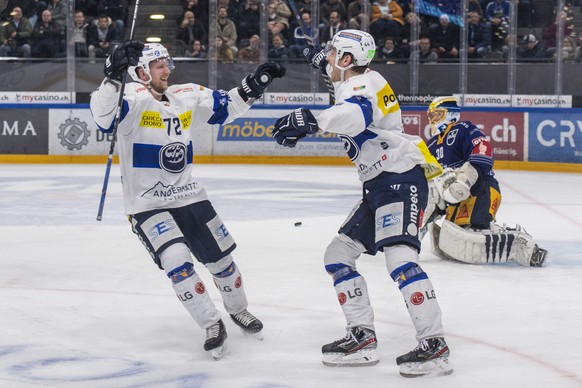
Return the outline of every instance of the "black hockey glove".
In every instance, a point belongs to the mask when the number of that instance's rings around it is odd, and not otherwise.
[[[318,123],[310,110],[303,108],[295,109],[291,114],[279,118],[275,124],[272,133],[278,144],[291,148],[295,147],[297,142],[308,134],[313,134],[318,132]]]
[[[130,66],[136,66],[142,53],[144,46],[140,41],[125,41],[119,44],[109,56],[106,60],[105,64],[104,73],[107,78],[114,80],[121,81],[124,73],[128,68]]]
[[[255,99],[260,97],[273,80],[275,78],[282,78],[286,72],[286,68],[277,62],[268,62],[258,66],[253,72],[242,80],[241,85],[238,90],[242,98],[247,101],[251,98]]]
[[[318,69],[323,73],[321,74],[327,75],[327,70],[326,72],[327,64],[326,55],[323,46],[319,46],[317,47],[307,47],[303,49],[303,54],[307,60],[307,61],[313,68]]]

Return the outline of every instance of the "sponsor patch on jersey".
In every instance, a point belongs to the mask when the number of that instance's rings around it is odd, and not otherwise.
[[[159,112],[151,111],[144,111],[142,113],[139,125],[141,127],[148,127],[153,128],[164,129],[165,127],[164,123],[161,116]]]
[[[487,139],[483,136],[479,137],[478,137],[472,140],[472,144],[475,146],[476,146],[482,142],[486,140]]]
[[[380,207],[376,210],[375,221],[375,233],[376,231],[375,241],[378,242],[390,237],[401,235],[403,231],[403,226],[402,221],[404,206],[404,202],[397,202]]]
[[[472,151],[472,155],[483,155],[489,157],[493,156],[492,155],[492,149],[490,146],[489,142],[488,142],[484,139],[483,139],[476,145],[475,146]]]
[[[173,91],[173,95],[174,94],[185,92],[193,92],[193,88],[189,87],[181,87],[183,88],[179,88]]]
[[[391,87],[386,83],[383,88],[376,93],[377,103],[377,107],[380,109],[384,116],[388,115],[387,114],[396,112],[400,110],[399,104],[395,95]]]
[[[353,88],[353,91],[356,91],[363,90],[367,87],[364,85],[360,85],[362,86],[357,86]]]
[[[179,119],[181,123],[182,129],[185,130],[189,129],[190,126],[192,121],[192,111],[190,110],[188,111],[183,113],[179,115],[178,116]]]

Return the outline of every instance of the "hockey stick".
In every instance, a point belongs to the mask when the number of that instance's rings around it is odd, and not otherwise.
[[[314,40],[317,35],[312,36],[308,35],[307,31],[307,27],[303,21],[294,1],[295,0],[285,0],[292,12],[297,22],[303,33],[303,37],[307,42],[309,46],[315,48]],[[335,104],[335,93],[333,84],[330,79],[329,75],[322,73],[323,78],[329,93],[331,102],[333,104]]]
[[[127,76],[127,70],[123,74],[123,75],[117,107],[112,134],[112,138],[109,151],[104,179],[102,188],[101,195],[97,217],[97,221],[101,221],[103,212],[104,206],[112,164],[113,155],[116,141],[117,129],[120,121],[121,109],[123,102],[124,93]],[[129,40],[133,40],[136,21],[138,8],[140,0],[135,0],[135,5],[132,22],[129,36]]]

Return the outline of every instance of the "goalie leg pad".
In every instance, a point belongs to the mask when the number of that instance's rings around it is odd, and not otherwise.
[[[534,263],[540,250],[537,246],[532,236],[519,228],[509,229],[493,224],[493,229],[483,230],[464,229],[444,219],[438,238],[438,248],[435,253],[439,251],[444,254],[446,259],[450,259],[472,264],[484,264],[500,262],[515,262],[524,266],[540,266]]]

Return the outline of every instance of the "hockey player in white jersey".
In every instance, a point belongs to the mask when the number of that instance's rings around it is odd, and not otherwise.
[[[445,173],[431,181],[430,196],[425,219],[430,225],[433,250],[438,257],[474,264],[485,264],[513,262],[526,266],[541,267],[546,259],[547,251],[538,247],[533,238],[520,227],[512,228],[497,225],[494,220],[501,203],[502,195],[493,170],[493,157],[492,146],[483,132],[470,121],[460,121],[460,108],[454,96],[446,96],[433,99],[427,110],[432,136],[427,143],[430,151],[445,169]],[[440,225],[431,221],[441,214],[445,216]]]
[[[346,337],[322,346],[323,364],[330,366],[361,366],[374,365],[379,362],[373,312],[365,279],[357,270],[356,262],[363,252],[370,255],[382,252],[391,278],[398,283],[416,331],[417,347],[396,359],[403,377],[452,374],[453,368],[449,361],[449,348],[445,342],[440,309],[432,283],[419,263],[420,242],[418,234],[428,197],[427,179],[440,174],[441,168],[420,137],[404,134],[399,104],[391,87],[381,75],[368,67],[375,54],[375,42],[370,34],[357,30],[343,30],[336,34],[326,50],[311,49],[305,52],[308,62],[326,74],[334,84],[336,104],[320,113],[317,118],[307,109],[301,108],[279,119],[274,126],[273,135],[279,144],[293,148],[301,138],[319,131],[338,133],[344,144],[348,155],[357,168],[363,187],[363,198],[357,204],[327,248],[324,257],[325,268],[332,278],[337,297],[347,321]]]
[[[264,324],[247,310],[248,305],[240,272],[233,260],[232,253],[236,246],[233,238],[208,200],[204,187],[194,180],[192,163],[193,155],[192,137],[195,130],[203,124],[223,124],[243,115],[271,82],[285,74],[285,69],[279,63],[260,64],[255,71],[243,79],[240,87],[228,91],[214,90],[192,83],[169,86],[173,62],[166,48],[159,44],[145,44],[135,41],[126,41],[119,45],[106,61],[104,72],[106,77],[100,86],[91,96],[90,109],[99,129],[104,132],[112,132],[118,102],[122,77],[126,70],[134,81],[126,84],[117,132],[125,211],[131,222],[133,231],[143,243],[155,262],[168,276],[179,299],[198,325],[206,331],[205,349],[216,359],[220,358],[224,341],[227,335],[221,315],[210,298],[204,284],[194,268],[191,254],[209,270],[222,297],[225,310],[245,334],[259,336]]]

